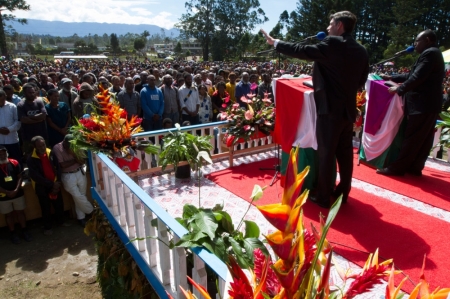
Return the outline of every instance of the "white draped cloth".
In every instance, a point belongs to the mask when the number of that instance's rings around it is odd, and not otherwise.
[[[401,123],[403,119],[404,112],[404,107],[402,98],[396,94],[393,94],[386,114],[383,120],[380,128],[374,135],[366,132],[364,132],[362,139],[362,143],[367,161],[374,159],[381,155],[385,150],[389,148],[398,132]],[[369,110],[371,105],[377,105],[377,98],[370,98],[370,79],[366,83],[366,98],[367,96],[366,110]]]

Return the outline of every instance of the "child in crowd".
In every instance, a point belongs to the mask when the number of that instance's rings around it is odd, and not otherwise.
[[[207,92],[208,88],[203,84],[202,83],[199,87],[199,94],[200,106],[198,114],[199,114],[199,120],[200,124],[203,124],[211,122],[213,116],[211,99]]]

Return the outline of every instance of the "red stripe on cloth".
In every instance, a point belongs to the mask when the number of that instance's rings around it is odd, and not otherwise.
[[[311,81],[311,78],[307,79],[298,79],[294,80],[288,79],[280,79],[276,81],[276,115],[274,135],[274,141],[281,145],[282,151],[289,152],[296,137],[299,122],[304,100],[304,92],[312,90],[310,88],[303,85],[303,81]]]

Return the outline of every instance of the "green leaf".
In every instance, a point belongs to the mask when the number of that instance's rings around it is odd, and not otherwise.
[[[262,241],[256,238],[247,238],[243,240],[243,245],[246,251],[251,253],[251,257],[253,260],[253,251],[258,248],[267,256],[269,253],[267,249],[262,242]]]
[[[225,243],[222,237],[216,237],[215,239],[211,241],[213,250],[212,252],[220,259],[222,260],[226,260],[227,256]]]
[[[183,213],[182,217],[185,219],[190,218],[196,214],[198,213],[198,208],[193,205],[187,204],[186,203],[183,207]]]
[[[223,229],[227,232],[231,234],[233,231],[234,233],[234,225],[232,221],[231,216],[225,211],[221,211],[220,214],[222,214],[223,217],[221,221],[221,225]]]
[[[253,189],[252,193],[250,197],[253,201],[256,201],[260,199],[263,195],[263,190],[259,185],[255,185]]]
[[[215,216],[211,210],[201,210],[193,216],[195,222],[199,229],[202,231],[212,239],[216,238],[215,237],[215,233],[218,226],[216,222]]]
[[[312,262],[311,265],[316,265],[318,259],[323,247],[325,239],[331,224],[337,215],[339,210],[342,203],[342,194],[332,206],[330,210],[324,227],[323,226],[322,234],[321,238],[318,243],[316,253]],[[305,286],[303,284],[307,281],[308,285],[306,291],[307,294],[311,294],[313,286],[314,279],[313,278],[313,270],[312,272],[313,267],[311,267],[305,277],[307,279],[302,282],[301,288]]]
[[[221,222],[221,221],[223,217],[224,216],[220,213],[214,212],[214,215],[216,219],[216,221]]]
[[[252,266],[251,265],[248,260],[245,256],[243,249],[239,243],[235,240],[231,238],[229,238],[234,254],[239,265],[242,269],[248,269]]]
[[[252,221],[246,220],[244,221],[245,225],[245,238],[259,238],[260,234],[260,230],[258,225],[254,222]]]
[[[213,207],[212,211],[215,212],[223,211],[223,206],[224,208],[223,204],[221,205],[222,204],[217,204]]]
[[[184,234],[180,239],[175,245],[177,247],[183,247],[187,248],[195,246],[197,246],[197,244],[191,241],[191,234]]]

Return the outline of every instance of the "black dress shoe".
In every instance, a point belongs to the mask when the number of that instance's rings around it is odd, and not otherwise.
[[[385,175],[388,176],[403,176],[404,174],[404,173],[393,171],[388,168],[384,168],[382,169],[377,169],[376,173],[379,174]]]
[[[420,171],[408,170],[407,173],[412,175],[415,176],[421,177],[422,175],[422,171]]]
[[[344,195],[344,194],[338,191],[334,191],[332,195],[334,201],[336,201],[342,194],[342,203],[347,203],[348,195]]]
[[[318,198],[314,196],[311,196],[307,199],[313,203],[321,207],[326,209],[330,209],[330,202],[327,203],[322,201],[318,200]]]

